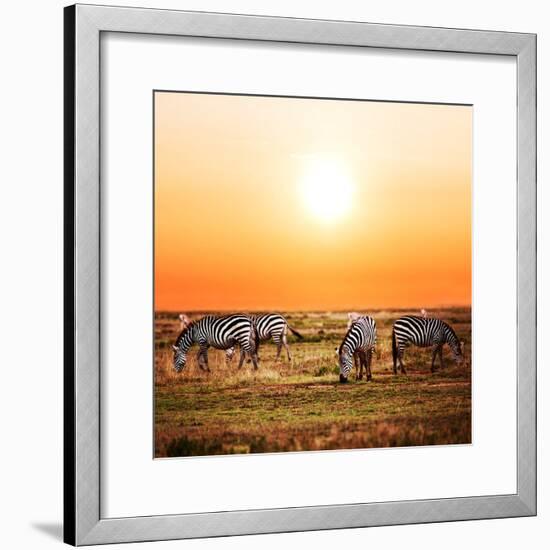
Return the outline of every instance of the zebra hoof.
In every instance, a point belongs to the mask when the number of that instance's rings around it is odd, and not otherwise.
[[[372,381],[372,376],[370,375],[368,376],[367,377],[367,381]]]
[[[347,383],[348,381],[348,379],[341,374],[340,375],[339,379],[340,383]]]

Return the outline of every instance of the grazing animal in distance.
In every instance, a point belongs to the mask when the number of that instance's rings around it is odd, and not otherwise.
[[[373,318],[366,316],[359,316],[350,326],[338,350],[340,373],[339,379],[341,383],[347,382],[353,363],[353,358],[356,353],[358,355],[360,364],[358,374],[356,364],[356,379],[361,380],[364,366],[368,381],[372,379],[371,366],[372,356],[376,343],[376,324]]]
[[[288,360],[291,361],[292,357],[290,351],[287,340],[287,333],[289,329],[298,339],[304,339],[300,333],[290,326],[284,316],[274,313],[267,313],[265,314],[255,314],[249,316],[251,319],[256,331],[257,341],[257,349],[261,342],[265,342],[272,339],[277,347],[277,352],[276,359],[279,359],[283,345],[287,353]],[[227,360],[230,362],[235,352],[235,348],[229,348],[226,353]],[[243,352],[241,347],[241,356]]]
[[[362,317],[362,314],[361,314],[357,312],[349,312],[348,315],[348,322],[347,327],[348,331],[349,329],[354,322]],[[360,366],[360,353],[362,352],[356,352],[354,355],[354,360],[355,370],[357,371]],[[377,353],[376,349],[375,347],[374,352]],[[337,347],[336,351],[338,354],[338,349]]]
[[[208,347],[225,350],[239,345],[242,351],[239,367],[244,363],[245,354],[249,355],[256,370],[258,367],[256,349],[256,333],[249,316],[242,314],[231,314],[233,315],[218,316],[208,315],[196,321],[192,321],[182,330],[173,346],[173,364],[176,371],[180,372],[185,367],[189,348],[196,343],[200,346],[197,356],[199,367],[203,370],[209,371],[208,362]]]
[[[431,372],[435,371],[435,358],[439,354],[441,366],[443,369],[443,359],[442,350],[444,345],[448,344],[458,365],[463,362],[463,344],[458,338],[452,327],[441,319],[415,316],[404,316],[395,321],[392,330],[392,343],[393,373],[397,375],[397,361],[403,374],[406,374],[402,359],[405,347],[412,345],[420,347],[433,347],[432,356]]]

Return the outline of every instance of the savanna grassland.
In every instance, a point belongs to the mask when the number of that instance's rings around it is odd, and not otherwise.
[[[407,348],[404,358],[407,374],[394,376],[392,372],[391,329],[394,320],[403,314],[418,314],[418,311],[392,310],[368,311],[377,321],[378,343],[372,365],[373,381],[356,381],[352,373],[349,384],[339,384],[336,349],[346,332],[347,312],[295,312],[284,314],[290,325],[305,337],[300,341],[289,332],[289,342],[294,359],[289,363],[283,348],[279,361],[275,359],[276,349],[272,343],[262,343],[259,351],[260,365],[256,372],[249,362],[238,370],[238,352],[230,364],[226,364],[224,351],[209,349],[210,373],[200,371],[196,359],[196,346],[191,348],[187,365],[183,372],[176,373],[172,365],[172,346],[179,331],[177,313],[157,312],[155,319],[155,457],[164,457],[224,454],[427,445],[462,444],[471,442],[471,313],[469,308],[448,308],[428,312],[451,324],[460,338],[466,342],[464,365],[456,366],[447,345],[444,352],[445,368],[430,373],[431,350],[412,347]],[[195,313],[190,318],[198,318],[203,314]]]

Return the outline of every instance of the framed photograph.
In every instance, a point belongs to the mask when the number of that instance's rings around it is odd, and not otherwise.
[[[527,34],[146,9],[78,5],[65,8],[65,396],[64,539],[74,545],[160,540],[536,515],[536,36]]]

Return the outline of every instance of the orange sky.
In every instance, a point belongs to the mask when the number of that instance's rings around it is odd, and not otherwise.
[[[319,310],[466,305],[471,304],[471,191],[472,107],[329,100],[155,92],[155,310]],[[325,214],[314,211],[313,203],[324,197]],[[338,203],[345,194],[350,202],[339,212]]]

